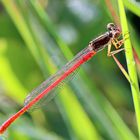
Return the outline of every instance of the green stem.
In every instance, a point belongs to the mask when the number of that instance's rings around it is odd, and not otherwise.
[[[128,8],[131,12],[140,17],[140,9],[139,11],[140,7],[139,4],[137,3],[139,2],[127,0],[123,0],[124,5]]]
[[[125,50],[126,50],[125,52],[127,64],[128,70],[129,75],[132,82],[131,87],[131,88],[134,104],[136,114],[136,118],[138,127],[139,136],[140,138],[140,107],[139,96],[140,98],[139,91],[138,80],[137,75],[135,63],[134,59],[133,54],[130,38],[126,40],[124,44],[125,46]],[[119,10],[121,22],[122,30],[123,34],[127,32],[128,32],[128,28],[125,12],[124,6],[122,0],[118,0]]]

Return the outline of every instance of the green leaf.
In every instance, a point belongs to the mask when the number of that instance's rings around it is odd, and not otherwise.
[[[126,39],[124,44],[125,46],[125,53],[127,64],[129,74],[131,81],[132,85],[131,83],[131,88],[133,99],[136,115],[137,122],[139,135],[140,137],[140,101],[139,99],[140,95],[138,83],[136,68],[134,59],[133,54],[131,42],[129,37],[127,40]],[[122,29],[123,34],[124,34],[129,31],[128,28],[127,20],[126,18],[124,6],[122,0],[120,0],[118,1],[119,9],[120,16]]]

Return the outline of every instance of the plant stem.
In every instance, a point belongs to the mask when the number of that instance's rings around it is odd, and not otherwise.
[[[131,87],[131,88],[133,99],[136,114],[136,118],[138,127],[139,136],[140,138],[140,107],[139,96],[140,98],[139,91],[138,80],[137,75],[135,63],[133,55],[132,47],[131,43],[130,38],[126,40],[124,44],[125,46],[125,50],[126,50],[125,52],[127,64],[128,70],[129,75],[132,82]],[[123,2],[122,0],[118,0],[119,10],[121,22],[122,30],[122,31],[124,35],[127,31],[128,33],[128,27],[126,18],[125,11],[124,7]]]

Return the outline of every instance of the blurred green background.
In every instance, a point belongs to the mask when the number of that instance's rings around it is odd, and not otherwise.
[[[119,23],[119,19],[118,4],[116,0],[31,0],[1,0],[0,3],[0,122],[1,124],[13,114],[22,108],[26,96],[30,92],[44,80],[61,68],[66,62],[70,60],[81,50],[88,45],[89,41],[105,32],[107,23],[112,22]],[[17,140],[21,139],[24,140],[95,140],[134,140],[138,139],[138,133],[132,96],[130,86],[128,82],[119,69],[113,59],[107,56],[107,48],[105,50],[99,53],[92,59],[81,67],[73,78],[61,88],[57,89],[56,93],[60,93],[48,104],[45,104],[40,108],[31,112],[28,112],[23,115],[10,126],[7,131],[0,139]],[[140,74],[140,60],[139,62],[140,52],[139,40],[140,32],[140,7],[136,1],[123,0],[126,9],[127,21],[129,25],[130,35],[135,52],[135,57],[138,75]],[[126,69],[125,55],[122,51],[117,57]]]

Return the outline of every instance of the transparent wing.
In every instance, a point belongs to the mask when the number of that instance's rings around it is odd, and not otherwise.
[[[50,93],[46,95],[33,106],[27,111],[31,112],[34,111],[34,110],[44,106],[48,106],[46,105],[56,96],[59,91],[58,90],[62,88],[63,88],[63,86],[73,79],[78,72],[80,68],[78,68],[78,69],[74,71],[71,75],[66,78],[66,79],[59,83],[59,85],[55,87],[52,91],[48,92]],[[28,97],[31,95],[27,96],[25,100],[24,105],[27,105],[28,104],[30,100],[34,99],[34,97]],[[28,99],[28,103],[27,101]]]
[[[79,60],[83,59],[83,58],[87,53],[91,51],[91,49],[89,49],[88,47],[86,48],[76,55],[74,59],[66,64],[62,69],[52,76],[45,81],[38,87],[31,92],[26,98],[24,103],[25,107],[27,105],[35,98],[51,85],[57,80],[67,71],[75,65]],[[32,105],[31,111],[34,108],[38,108],[40,106],[44,104],[44,102],[47,103],[53,98],[54,98],[55,94],[56,94],[55,90],[59,87],[62,87],[62,85],[70,80],[76,73],[76,71],[68,75],[66,79],[61,82],[55,87],[51,90],[51,92],[46,93],[41,100],[39,100],[33,107]]]

